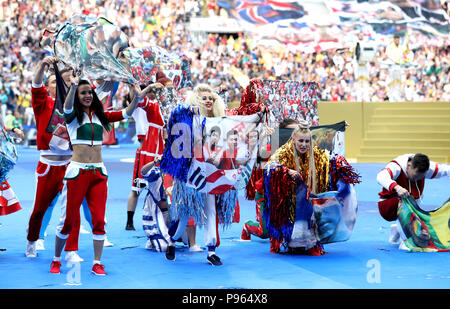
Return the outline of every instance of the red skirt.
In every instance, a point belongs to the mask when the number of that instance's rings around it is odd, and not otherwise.
[[[19,203],[19,201],[17,197],[12,189],[6,179],[0,184],[0,215],[6,215],[11,214],[22,209]]]

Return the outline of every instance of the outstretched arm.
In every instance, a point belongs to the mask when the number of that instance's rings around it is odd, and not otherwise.
[[[71,75],[70,77],[70,81],[71,85],[70,88],[69,93],[68,93],[64,103],[64,110],[66,110],[68,111],[73,109],[73,105],[75,96],[77,89],[81,72],[77,72],[75,75]]]
[[[164,87],[161,83],[156,83],[148,85],[146,88],[145,87],[142,91],[138,85],[136,85],[132,88],[130,92],[132,99],[131,103],[126,107],[126,113],[130,118],[139,103],[139,102],[143,100],[148,93],[149,92],[153,89]]]
[[[58,58],[51,56],[47,56],[49,57],[45,57],[41,62],[40,61],[36,67],[34,74],[33,81],[32,80],[33,85],[40,85],[42,84],[44,79],[45,73],[47,71],[51,64],[58,62]]]

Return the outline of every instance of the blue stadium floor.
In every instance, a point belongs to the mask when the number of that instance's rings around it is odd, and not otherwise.
[[[80,265],[79,285],[68,285],[75,280],[72,275],[75,265],[70,268],[63,262],[62,273],[58,275],[49,274],[49,268],[54,252],[55,227],[59,218],[59,205],[56,205],[45,242],[46,250],[38,251],[39,257],[32,259],[25,258],[26,228],[34,197],[34,173],[39,154],[37,150],[24,147],[19,148],[19,161],[9,175],[10,184],[20,200],[22,210],[10,215],[0,217],[0,248],[7,249],[0,252],[0,289],[253,289],[449,289],[450,283],[449,253],[407,253],[388,243],[390,223],[384,221],[378,213],[376,201],[379,188],[374,178],[384,164],[354,164],[362,176],[363,183],[356,187],[359,201],[358,218],[351,239],[347,242],[325,245],[326,255],[320,257],[277,254],[269,253],[269,240],[263,240],[253,237],[251,242],[239,242],[243,221],[255,218],[254,202],[241,199],[241,223],[232,225],[229,229],[220,232],[221,244],[217,251],[225,265],[218,267],[213,267],[206,263],[206,253],[190,253],[186,247],[179,246],[175,262],[167,261],[162,253],[145,250],[146,238],[141,226],[143,196],[139,199],[135,220],[136,231],[125,231],[126,205],[129,191],[136,145],[124,145],[119,147],[105,147],[103,151],[104,160],[109,176],[109,194],[107,206],[108,238],[115,246],[104,248],[102,260],[108,275],[104,277],[97,277],[90,273],[93,257],[92,234],[80,234],[79,255],[85,259]],[[448,197],[448,179],[427,181],[423,203],[430,208],[439,207]],[[197,242],[203,246],[203,229],[197,231]],[[90,227],[82,216],[82,226]],[[378,269],[378,276],[373,276]]]

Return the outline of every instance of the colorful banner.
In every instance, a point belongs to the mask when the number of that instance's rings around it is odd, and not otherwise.
[[[163,71],[166,76],[171,79],[175,88],[179,89],[192,86],[192,82],[190,79],[190,67],[188,59],[166,50],[158,46],[144,46],[146,47],[134,48],[128,48],[123,51],[124,58],[127,60],[129,69],[133,76],[141,85],[145,85],[156,82],[156,74],[159,70]]]
[[[253,166],[256,160],[259,147],[259,137],[262,131],[262,117],[259,113],[247,116],[232,116],[209,118],[198,115],[193,115],[188,106],[181,105],[176,107],[172,113],[168,123],[168,138],[161,161],[161,171],[173,177],[174,181],[172,197],[172,205],[176,205],[177,209],[173,212],[182,216],[194,217],[195,222],[201,222],[204,217],[203,211],[207,194],[216,195],[217,213],[220,222],[226,225],[232,222],[237,201],[237,191],[245,188],[250,177]]]
[[[332,153],[340,155],[345,156],[345,120],[334,124],[315,126],[310,127],[313,142],[313,146],[317,146],[322,149],[325,149]],[[285,144],[290,138],[294,129],[284,128],[279,128],[276,133],[274,133],[272,141],[272,149],[277,149],[281,146]]]
[[[354,185],[345,183],[341,181],[338,182],[339,191],[330,191],[315,195],[311,195],[311,201],[313,205],[313,209],[315,222],[315,231],[319,238],[322,244],[345,241],[349,239],[352,233],[356,221],[358,206]]]
[[[201,193],[214,194],[222,194],[231,189],[241,190],[245,187],[256,159],[259,147],[259,137],[262,131],[262,125],[259,113],[247,116],[233,116],[209,118],[198,115],[193,116],[191,121],[187,123],[179,122],[174,123],[172,116],[168,126],[169,138],[164,151],[161,166],[163,171],[186,183],[189,187]],[[192,113],[187,108],[179,107],[172,113]],[[173,169],[180,169],[176,173]]]
[[[401,227],[401,237],[405,246],[411,251],[428,252],[450,251],[450,197],[439,209],[432,211],[423,211],[412,197],[407,199],[402,199],[402,203],[398,210],[398,221]]]
[[[176,105],[184,103],[185,98],[181,89],[193,86],[191,78],[189,59],[185,56],[180,56],[174,53],[168,51],[158,46],[146,46],[138,48],[128,48],[123,51],[123,58],[129,71],[140,85],[146,85],[157,82],[157,72],[162,71],[166,77],[172,81],[174,87],[166,87],[155,91],[156,98],[160,103],[161,112],[166,123],[167,122],[171,112]]]
[[[299,120],[306,120],[312,125],[319,125],[318,104],[317,84],[313,82],[302,82],[290,80],[261,80],[253,79],[246,90],[252,98],[255,98],[255,102],[261,102],[266,105],[273,115],[277,123],[287,118]]]
[[[311,53],[323,50],[348,47],[348,35],[354,35],[362,31],[368,34],[378,42],[385,42],[395,33],[404,34],[408,28],[413,34],[412,42],[418,46],[426,40],[432,44],[443,44],[437,40],[429,41],[430,38],[440,38],[449,41],[450,27],[450,19],[448,13],[443,9],[439,0],[423,1],[399,0],[383,1],[355,0],[316,1],[308,0],[293,1],[259,0],[219,0],[218,5],[225,9],[229,16],[239,21],[240,25],[253,34],[253,38],[260,44],[268,46],[283,45],[293,49]]]
[[[295,184],[287,174],[287,168],[277,163],[272,162],[264,173],[265,197],[265,204],[263,216],[270,237],[286,243],[290,247],[301,247],[310,248],[319,243],[323,244],[346,241],[350,238],[357,218],[358,205],[354,182],[338,178],[335,190],[312,195],[303,179]]]

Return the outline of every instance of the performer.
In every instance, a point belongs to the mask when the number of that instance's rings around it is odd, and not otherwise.
[[[376,55],[376,51],[369,41],[365,39],[364,35],[361,31],[358,35],[358,41],[353,49],[354,67],[354,75],[356,87],[356,100],[359,102],[366,102],[370,101],[369,82],[369,67],[370,61],[374,60]]]
[[[312,148],[312,138],[308,121],[301,120],[293,132],[289,141],[278,149],[270,158],[265,167],[264,191],[266,204],[264,214],[269,232],[271,247],[271,252],[278,253],[282,244],[286,245],[290,252],[311,255],[321,255],[325,254],[319,238],[314,229],[313,208],[310,199],[310,194],[317,194],[329,191],[349,191],[346,184],[359,183],[359,175],[355,173],[342,156],[336,156],[329,158],[325,150],[320,149],[316,146]]]
[[[395,34],[393,41],[386,49],[386,53],[388,57],[391,62],[389,69],[389,77],[388,96],[390,102],[399,102],[403,100],[404,96],[402,84],[403,79],[404,75],[404,70],[401,65],[409,61],[407,57],[409,52],[408,42],[408,38],[406,38],[404,43],[400,45],[400,36]]]
[[[164,146],[163,133],[164,126],[165,126],[159,103],[154,92],[149,92],[133,113],[132,116],[136,124],[136,133],[140,145],[136,151],[131,191],[128,197],[127,208],[127,217],[126,230],[135,230],[133,220],[134,215],[139,195],[143,188],[142,175],[139,170],[146,164],[153,161],[155,156],[162,155]],[[156,78],[155,89],[159,89],[168,86],[173,86],[171,80],[165,76],[162,71],[158,71]],[[145,149],[143,147],[145,140]]]
[[[419,206],[420,206],[425,183],[425,179],[432,179],[442,177],[446,175],[450,178],[450,166],[445,164],[439,164],[429,160],[428,156],[424,154],[419,153],[415,154],[405,154],[397,157],[388,163],[377,175],[377,182],[383,187],[379,195],[380,198],[378,204],[380,215],[387,221],[397,221],[397,211],[401,203],[401,199],[409,196],[413,196]],[[397,224],[391,224],[391,231],[389,242],[392,244],[398,244],[400,240],[399,227]]]
[[[53,201],[57,198],[63,187],[63,178],[68,164],[72,156],[72,151],[69,146],[69,140],[51,133],[47,132],[47,127],[52,118],[55,103],[56,91],[56,78],[54,74],[50,75],[45,82],[45,87],[43,84],[45,73],[51,65],[58,61],[55,57],[50,56],[45,58],[37,65],[32,82],[32,105],[36,119],[37,139],[37,147],[40,152],[40,157],[36,171],[36,191],[32,213],[31,213],[28,226],[26,254],[27,257],[37,257],[37,243],[40,233],[44,214],[48,211],[50,216],[52,209],[48,210],[50,205],[54,205]],[[63,70],[61,73],[63,79],[68,80],[72,70]],[[72,243],[73,236],[69,237],[68,245]],[[71,235],[78,235],[78,229]],[[42,239],[40,246],[43,249]],[[50,221],[47,217],[46,224]],[[62,125],[61,129],[65,129]],[[45,230],[46,226],[42,228]],[[74,241],[78,242],[76,238]]]
[[[209,85],[203,84],[198,84],[190,95],[186,100],[186,103],[191,105],[191,109],[203,116],[208,117],[220,117],[225,116],[225,104],[218,94],[215,93]],[[215,250],[218,244],[218,237],[216,213],[216,195],[206,194],[205,213],[206,217],[205,238],[205,243],[208,249],[207,261],[212,265],[217,266],[223,265],[220,259],[215,253]],[[169,245],[166,252],[166,258],[169,260],[175,260],[175,241],[180,238],[188,222],[189,218],[187,217],[181,217],[175,226],[170,228],[173,232],[169,240]],[[183,207],[189,207],[189,205],[172,205],[172,207],[182,208]],[[178,186],[183,184],[179,181],[175,181],[174,190]]]
[[[266,227],[266,223],[262,215],[264,212],[264,192],[263,169],[264,166],[270,156],[270,148],[262,147],[263,152],[258,157],[257,163],[254,166],[250,180],[246,188],[246,197],[251,200],[255,200],[256,206],[256,222],[251,220],[247,220],[244,225],[241,235],[241,240],[247,241],[251,241],[251,235],[254,235],[262,239],[267,239],[269,236]],[[279,128],[284,129],[295,129],[298,125],[298,120],[287,118],[279,124]],[[268,132],[267,136],[271,136],[273,132]]]
[[[163,252],[167,250],[169,236],[168,231],[171,219],[169,213],[167,201],[167,195],[163,183],[163,178],[159,167],[160,157],[154,159],[154,161],[150,162],[143,166],[140,172],[146,182],[146,187],[148,192],[145,198],[143,213],[143,228],[148,239],[146,245],[146,249],[153,249],[159,252]]]
[[[65,118],[69,136],[73,147],[73,156],[65,174],[64,180],[67,187],[67,204],[65,221],[61,230],[56,232],[55,253],[50,269],[50,273],[60,273],[61,261],[61,252],[72,229],[79,225],[80,217],[79,207],[85,198],[92,214],[93,232],[94,260],[92,272],[97,275],[107,275],[100,261],[103,249],[103,244],[105,236],[104,223],[106,202],[107,196],[107,172],[102,160],[101,149],[103,138],[103,129],[110,129],[110,123],[130,117],[139,102],[154,85],[150,85],[142,91],[136,86],[134,102],[121,111],[103,112],[103,106],[88,81],[80,80],[80,72],[75,76],[71,76],[71,87],[64,104]]]
[[[9,172],[13,167],[15,163],[13,159],[14,157],[9,158],[2,154],[8,151],[3,148],[0,160],[1,164],[0,179],[0,216],[8,215],[18,211],[22,209],[20,205],[19,201],[17,197],[7,181],[6,177]],[[13,138],[6,132],[11,132],[13,136],[17,137],[19,139],[23,139],[24,135],[23,131],[16,127],[5,126],[3,120],[2,116],[0,114],[1,139],[6,139],[6,143],[12,143],[17,140]]]

